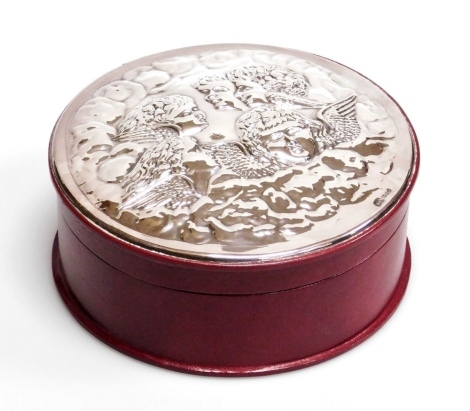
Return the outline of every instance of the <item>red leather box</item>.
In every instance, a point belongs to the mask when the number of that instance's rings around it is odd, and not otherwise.
[[[395,101],[371,81],[345,66],[309,53],[264,46],[231,44],[187,48],[141,58],[106,74],[84,90],[66,108],[53,130],[50,147],[50,169],[59,200],[59,227],[53,250],[53,272],[58,289],[70,311],[84,327],[109,345],[140,360],[176,370],[209,375],[260,375],[295,369],[322,362],[354,347],[375,332],[393,314],[405,291],[412,261],[406,237],[406,223],[410,192],[416,179],[419,161],[418,144],[410,123]]]

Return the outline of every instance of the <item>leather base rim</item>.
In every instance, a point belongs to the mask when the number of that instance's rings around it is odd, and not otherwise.
[[[364,329],[349,339],[340,344],[329,349],[297,360],[251,367],[217,367],[194,364],[184,363],[156,356],[150,353],[139,350],[117,339],[92,319],[82,307],[71,291],[67,283],[61,260],[59,251],[58,236],[56,235],[53,246],[52,259],[52,265],[55,284],[65,304],[71,313],[82,326],[99,339],[108,345],[127,355],[150,364],[177,371],[200,375],[217,376],[258,376],[290,371],[317,364],[333,358],[353,348],[371,336],[380,329],[395,312],[405,293],[409,279],[411,268],[411,250],[407,240],[404,262],[398,283],[389,301],[378,317]]]

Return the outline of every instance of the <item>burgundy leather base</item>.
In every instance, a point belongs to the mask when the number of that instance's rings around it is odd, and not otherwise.
[[[206,338],[210,341],[213,337],[212,330],[217,334],[217,324],[210,325],[210,318],[219,316],[212,312],[213,308],[206,305],[210,296],[202,294],[174,290],[157,287],[163,301],[153,303],[155,307],[159,304],[163,313],[155,311],[154,315],[161,331],[146,328],[136,324],[130,335],[119,335],[115,330],[129,330],[129,326],[122,327],[120,322],[125,323],[127,319],[122,316],[114,316],[108,323],[105,312],[98,322],[79,301],[72,289],[82,292],[93,292],[93,289],[81,290],[84,280],[79,278],[71,285],[70,269],[64,270],[59,250],[59,240],[57,235],[53,247],[53,269],[56,285],[65,303],[75,318],[90,332],[107,344],[128,355],[143,361],[166,368],[196,374],[226,376],[249,376],[270,374],[293,370],[323,362],[351,349],[372,335],[387,321],[397,308],[405,292],[408,282],[411,266],[411,252],[407,241],[402,256],[396,256],[396,264],[403,264],[399,276],[394,282],[387,285],[393,289],[382,291],[391,297],[375,318],[359,331],[338,344],[328,347],[328,331],[322,331],[321,345],[311,347],[310,353],[296,359],[272,363],[269,358],[281,358],[283,352],[306,352],[305,341],[313,341],[311,333],[318,333],[318,324],[316,323],[317,330],[308,331],[309,323],[299,324],[298,319],[292,318],[293,326],[288,315],[283,321],[287,341],[278,340],[271,348],[279,346],[279,352],[267,353],[263,352],[263,341],[256,328],[250,329],[250,325],[244,326],[242,320],[234,318],[233,325],[228,323],[237,312],[226,312],[220,315],[225,316],[227,323],[223,325],[229,333],[225,342],[221,333],[217,337],[218,346],[210,342],[207,347],[207,353],[198,353],[199,357],[209,359],[198,364],[178,359],[167,358],[153,354],[143,346],[139,347],[139,328],[151,336],[145,335],[143,339],[158,341],[159,349],[175,352],[188,352],[188,356],[194,355],[192,347],[203,346]],[[282,302],[291,291],[297,291],[300,295],[294,298],[306,307],[295,307],[301,313],[303,309],[308,310],[312,296],[307,294],[313,287],[307,286],[302,288],[285,292],[273,293],[240,297],[223,295],[214,295],[215,305],[219,306],[221,299],[230,301],[226,306],[220,303],[220,310],[230,310],[239,305],[241,316],[250,310],[250,304],[268,304],[262,308],[268,313],[268,319],[263,318],[262,323],[267,323],[274,318],[275,330],[264,330],[263,333],[269,338],[279,334],[280,323],[278,318],[282,316],[273,305]],[[235,352],[247,365],[238,366],[231,365],[237,362],[237,358],[227,358],[226,344],[232,344],[237,334],[237,327],[241,325],[246,328],[240,332],[250,345],[250,337],[260,344],[260,351],[246,354],[241,353],[243,346],[238,343]],[[106,296],[101,294],[106,289],[99,272],[95,278],[96,284],[90,285],[99,291],[103,306],[110,306],[110,312],[114,312],[114,307],[121,300],[107,301]],[[167,335],[174,331],[180,321],[184,330],[181,335],[186,337],[190,334],[194,340],[174,341]],[[85,257],[98,258],[91,253],[88,257],[86,247],[83,255],[79,255],[80,243],[73,234],[69,233],[69,239],[63,237],[60,242],[75,241],[74,245],[78,259]],[[306,337],[304,342],[295,338],[288,339],[290,328],[297,330],[301,326]],[[194,309],[187,304],[195,303],[196,308],[203,311],[194,317],[194,329],[188,331],[188,324],[193,324],[191,316]],[[172,313],[172,303],[180,310],[177,318],[164,318]],[[370,289],[363,291],[382,293],[380,282],[379,286],[372,284]],[[205,329],[200,329],[198,316],[209,321]],[[348,298],[347,291],[342,292],[352,284],[345,283],[341,292],[341,298]],[[379,251],[370,258],[380,260],[384,257]],[[337,317],[338,327],[341,328],[346,319]],[[211,359],[225,358],[216,365],[211,365]],[[350,281],[351,274],[344,275],[345,280]],[[317,288],[322,288],[321,282],[312,285]],[[253,317],[253,324],[259,324],[259,320]],[[123,300],[133,296],[122,296]],[[67,237],[64,230],[60,234]],[[132,288],[128,288],[128,293],[132,293]],[[245,298],[238,302],[235,298]],[[216,351],[221,347],[221,355]],[[103,265],[103,270],[108,271],[107,267]],[[395,241],[400,242],[399,235]],[[83,294],[79,300],[84,301]],[[93,302],[98,301],[95,295]],[[129,339],[132,339],[132,344],[128,343]],[[99,269],[95,262],[94,268]],[[162,320],[157,319],[163,314]],[[250,362],[250,356],[255,360]],[[112,321],[119,321],[115,325]],[[368,317],[362,313],[362,317]],[[186,319],[182,315],[190,317]],[[71,256],[67,255],[68,261]]]

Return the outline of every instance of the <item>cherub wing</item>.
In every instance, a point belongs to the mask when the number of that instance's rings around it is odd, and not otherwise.
[[[330,105],[320,110],[317,114],[317,118],[323,123],[324,127],[319,131],[318,136],[319,140],[324,144],[325,148],[334,148],[337,144],[354,140],[359,136],[361,129],[356,117],[356,104],[357,96],[352,95],[345,99]]]
[[[280,164],[274,159],[256,157],[247,152],[244,146],[240,143],[234,142],[236,143],[219,143],[202,146],[216,162],[238,176],[245,178],[258,178],[272,175],[281,168]]]
[[[150,148],[143,154],[130,173],[126,175],[122,182],[124,193],[119,209],[150,209],[159,206],[164,206],[171,209],[188,206],[197,200],[197,194],[193,188],[191,180],[182,173],[175,164],[181,164],[181,160],[183,148],[183,143],[181,139],[167,139],[159,142]]]
[[[131,123],[129,128],[121,126],[113,140],[119,143],[122,142],[132,142],[141,143],[156,142],[163,139],[176,138],[179,134],[175,128],[167,126],[159,126],[155,127],[145,123],[140,122],[135,124]]]

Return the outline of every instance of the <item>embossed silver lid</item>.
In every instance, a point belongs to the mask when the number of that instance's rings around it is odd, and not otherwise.
[[[391,98],[371,81],[344,66],[312,54],[264,46],[240,45],[216,45],[182,49],[143,58],[120,67],[97,80],[72,101],[60,118],[53,135],[51,159],[57,180],[72,202],[97,225],[131,243],[161,252],[185,257],[229,261],[252,261],[282,258],[323,249],[349,239],[374,224],[390,211],[407,189],[416,161],[415,138],[406,118]]]

